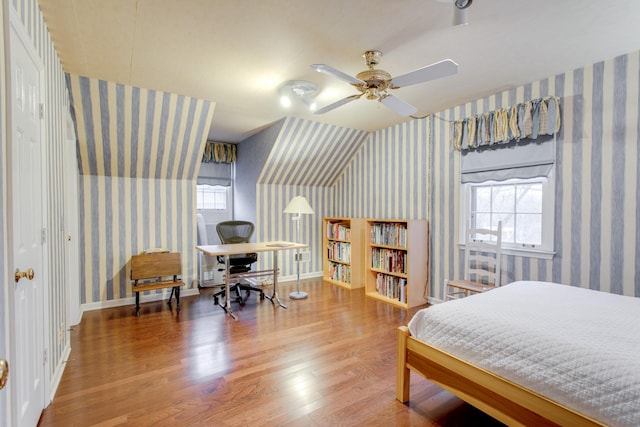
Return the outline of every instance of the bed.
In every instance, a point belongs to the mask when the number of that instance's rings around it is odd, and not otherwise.
[[[399,327],[396,398],[403,403],[409,401],[410,371],[416,372],[499,420],[509,425],[537,425],[587,426],[591,425],[640,426],[640,299],[547,282],[521,281],[484,293],[430,307],[417,312],[408,325]]]

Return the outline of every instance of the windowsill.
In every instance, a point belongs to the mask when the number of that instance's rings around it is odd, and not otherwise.
[[[554,257],[556,251],[550,251],[538,249],[526,248],[515,248],[511,247],[505,248],[504,246],[501,250],[503,255],[510,255],[531,258],[550,260]],[[464,242],[459,244],[460,249],[466,248]]]

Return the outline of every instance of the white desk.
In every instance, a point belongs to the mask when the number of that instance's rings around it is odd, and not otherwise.
[[[271,296],[266,296],[272,303],[276,303],[283,308],[288,308],[280,300],[277,293],[278,273],[278,252],[283,250],[300,249],[308,248],[308,244],[304,244],[282,241],[274,241],[270,242],[244,243],[231,244],[195,246],[200,253],[200,257],[204,255],[213,256],[223,256],[225,260],[226,271],[225,278],[225,287],[226,293],[225,304],[222,308],[232,317],[237,320],[237,316],[233,314],[230,302],[230,284],[233,280],[245,278],[255,278],[267,276],[273,276],[273,292]],[[242,273],[230,274],[230,270],[229,255],[264,252],[273,252],[273,269],[252,271]]]

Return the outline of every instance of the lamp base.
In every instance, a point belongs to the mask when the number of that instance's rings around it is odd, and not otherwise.
[[[288,296],[292,299],[305,299],[309,296],[308,295],[306,292],[298,291],[296,292],[291,292]]]

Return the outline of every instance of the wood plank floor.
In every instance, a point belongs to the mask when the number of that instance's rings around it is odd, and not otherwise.
[[[71,332],[72,352],[53,402],[42,414],[39,426],[199,425],[234,426],[432,426],[501,425],[493,419],[415,374],[412,374],[411,403],[405,405],[395,401],[396,326],[406,324],[416,309],[404,311],[365,297],[362,289],[351,291],[314,279],[301,282],[302,290],[309,293],[309,299],[293,301],[287,297],[296,283],[280,283],[280,294],[288,309],[277,308],[253,294],[244,307],[232,305],[240,321],[234,321],[212,302],[212,289],[202,289],[199,296],[182,298],[182,311],[177,313],[162,301],[142,304],[140,318],[135,317],[133,305],[84,313],[82,322]]]

